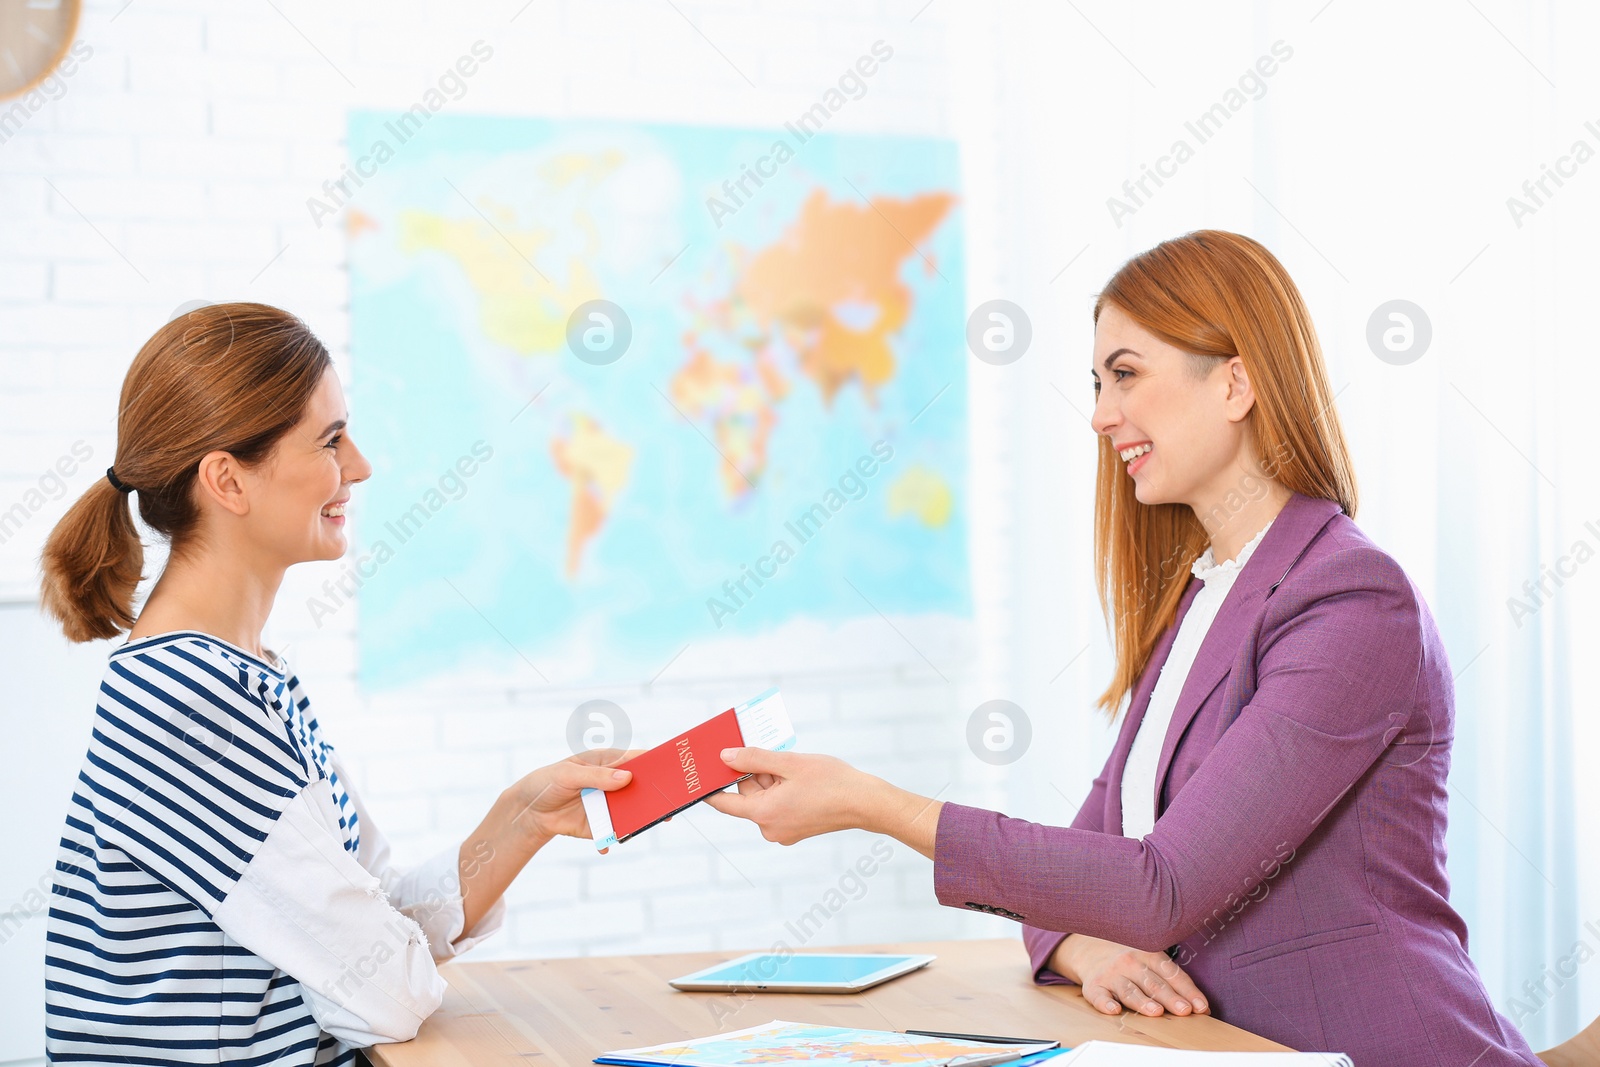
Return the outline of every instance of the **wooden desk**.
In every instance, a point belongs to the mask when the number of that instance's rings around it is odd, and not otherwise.
[[[1084,1001],[1076,986],[1043,987],[1032,984],[1020,940],[984,940],[857,946],[855,951],[935,954],[939,958],[922,970],[855,995],[688,993],[672,989],[666,981],[739,954],[726,952],[449,964],[441,969],[450,987],[443,1005],[412,1042],[376,1046],[367,1052],[376,1067],[443,1067],[538,1063],[550,1067],[588,1067],[593,1057],[604,1051],[699,1037],[764,1024],[774,1019],[887,1030],[924,1029],[1057,1039],[1070,1046],[1094,1039],[1181,1048],[1233,1051],[1282,1051],[1284,1047],[1207,1016],[1149,1018],[1126,1012],[1117,1017],[1102,1015]]]

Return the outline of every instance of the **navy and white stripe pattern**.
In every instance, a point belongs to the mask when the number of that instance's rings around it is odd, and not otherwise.
[[[112,653],[100,690],[91,741],[65,821],[48,920],[46,966],[47,1050],[51,1063],[143,1065],[218,1063],[287,1066],[354,1063],[357,1053],[320,1031],[297,981],[228,937],[211,919],[269,834],[283,808],[312,780],[328,779],[340,811],[346,851],[355,852],[360,839],[355,807],[329,767],[332,750],[322,738],[297,679],[209,635],[178,632],[131,643]]]

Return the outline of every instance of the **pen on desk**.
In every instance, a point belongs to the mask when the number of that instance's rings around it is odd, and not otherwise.
[[[985,1035],[939,1032],[907,1029],[904,1033],[909,1036],[919,1036],[942,1039],[957,1040],[968,1040],[988,1043],[1011,1044],[1034,1044],[1055,1045],[1060,1043],[1052,1039],[1039,1039],[1006,1037]]]

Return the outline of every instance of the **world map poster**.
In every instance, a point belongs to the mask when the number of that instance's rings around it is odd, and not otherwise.
[[[356,111],[349,117],[350,199],[344,208],[351,290],[351,434],[375,468],[359,488],[342,588],[359,591],[360,682],[376,690],[430,678],[536,672],[548,682],[647,678],[689,643],[720,644],[800,626],[813,637],[850,620],[971,616],[967,521],[967,398],[962,228],[956,149],[947,140],[823,134],[787,125],[766,131],[436,114],[420,129],[402,127],[393,113]]]

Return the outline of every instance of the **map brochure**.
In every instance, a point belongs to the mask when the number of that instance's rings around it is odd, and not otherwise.
[[[781,752],[793,746],[796,737],[779,692],[774,688],[735,708],[730,709],[619,765],[635,774],[633,780],[621,788],[608,792],[586,788],[581,795],[595,847],[603,851],[628,839],[745,777],[722,762],[720,752],[729,747],[752,747]]]
[[[1008,1044],[920,1036],[895,1032],[777,1021],[704,1039],[607,1052],[595,1058],[594,1063],[630,1067],[750,1067],[817,1062],[863,1067],[980,1067],[1017,1061],[1055,1048],[1057,1043],[1030,1043]]]

